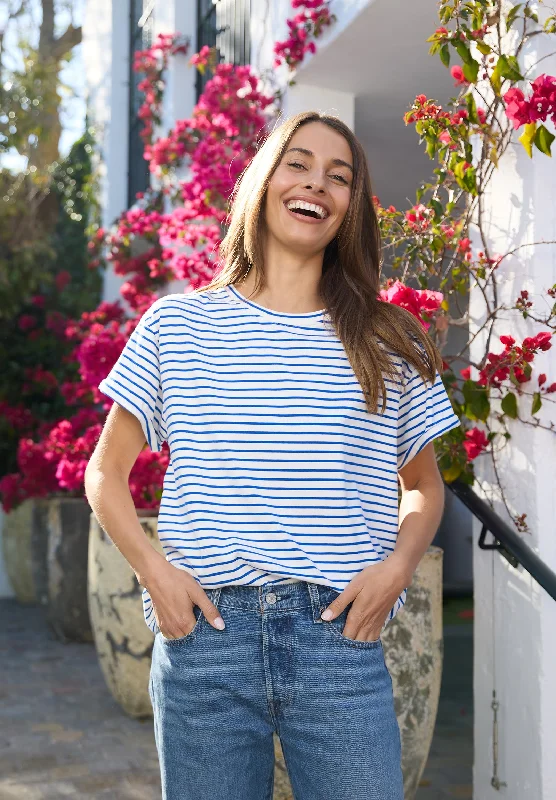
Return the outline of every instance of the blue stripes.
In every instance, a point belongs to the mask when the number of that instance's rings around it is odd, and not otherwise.
[[[381,561],[394,550],[398,526],[398,471],[435,437],[459,424],[438,373],[434,385],[425,384],[415,369],[384,347],[394,360],[400,380],[386,378],[387,406],[385,414],[368,415],[360,388],[342,345],[324,313],[294,314],[275,312],[245,298],[233,287],[194,294],[174,294],[158,299],[143,316],[108,376],[99,384],[99,390],[137,416],[150,448],[158,452],[166,440],[171,451],[158,520],[159,536],[169,563],[189,573],[205,590],[221,586],[274,584],[289,578],[312,581],[341,591],[364,566]],[[155,632],[156,621],[149,593],[142,591],[146,624]],[[391,619],[406,601],[404,590],[389,613]]]

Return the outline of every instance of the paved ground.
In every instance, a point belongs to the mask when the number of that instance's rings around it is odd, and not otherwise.
[[[92,644],[62,644],[55,639],[44,622],[41,608],[22,607],[12,600],[0,600],[0,800],[61,800],[66,797],[96,800],[160,800],[159,772],[151,720],[140,722],[126,717],[106,689]],[[472,730],[472,624],[447,624],[445,631],[445,666],[437,726],[429,760],[416,800],[450,800],[454,798],[471,798]]]

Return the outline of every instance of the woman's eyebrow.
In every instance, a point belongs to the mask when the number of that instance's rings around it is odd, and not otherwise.
[[[293,151],[297,151],[305,155],[310,156],[314,156],[313,152],[305,148],[297,147],[292,147],[287,150],[286,153]],[[353,167],[348,163],[341,159],[336,158],[332,160],[332,164],[340,166],[344,166],[350,169],[353,174]]]

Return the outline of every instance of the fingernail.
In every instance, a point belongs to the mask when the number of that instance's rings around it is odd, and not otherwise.
[[[220,617],[219,617],[214,620],[214,624],[218,629],[222,630],[226,627],[225,626],[224,620]]]
[[[329,620],[332,618],[333,614],[333,612],[329,609],[328,609],[322,613],[321,618],[325,620]]]

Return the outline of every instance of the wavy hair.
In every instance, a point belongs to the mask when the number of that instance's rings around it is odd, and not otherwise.
[[[327,313],[361,387],[368,413],[377,413],[379,397],[383,397],[381,413],[386,410],[385,374],[398,382],[400,375],[379,341],[417,369],[424,381],[434,383],[437,369],[442,370],[442,356],[418,319],[407,310],[380,299],[381,263],[381,236],[374,204],[370,175],[364,150],[352,131],[339,118],[314,111],[306,111],[288,118],[271,132],[237,181],[232,194],[227,232],[219,248],[221,267],[210,282],[195,293],[221,288],[241,280],[252,265],[256,265],[255,296],[265,285],[263,238],[265,230],[264,205],[267,187],[294,134],[301,126],[313,122],[325,124],[343,136],[351,148],[354,172],[350,202],[344,219],[335,237],[326,247],[318,290],[325,303]]]

